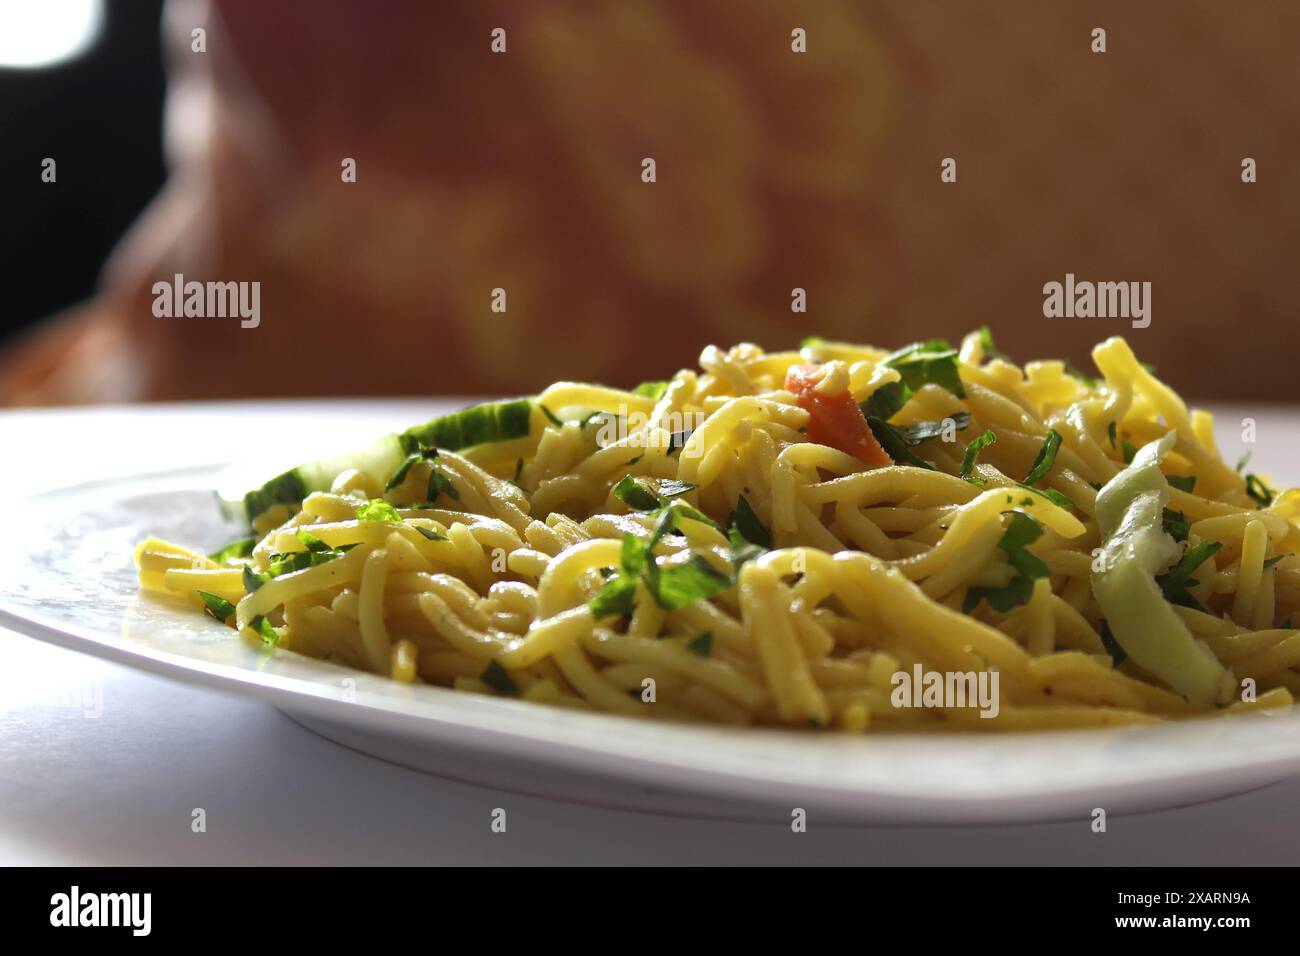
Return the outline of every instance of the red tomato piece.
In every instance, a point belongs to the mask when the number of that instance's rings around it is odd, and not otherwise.
[[[871,467],[882,467],[894,464],[877,441],[861,409],[848,390],[829,395],[819,392],[816,387],[823,377],[823,366],[814,364],[792,366],[787,373],[785,388],[796,396],[800,406],[810,414],[806,432],[812,441],[835,448],[860,460]]]

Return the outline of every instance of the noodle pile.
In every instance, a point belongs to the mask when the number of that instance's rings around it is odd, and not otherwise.
[[[1012,365],[983,331],[969,334],[954,353],[926,342],[906,353],[811,340],[798,352],[767,353],[750,344],[703,351],[700,369],[631,391],[563,382],[534,397],[528,435],[451,451],[424,449],[384,485],[351,468],[293,508],[280,505],[257,517],[251,555],[211,557],[153,538],[136,550],[142,588],[180,597],[237,627],[246,638],[397,679],[568,707],[657,719],[844,729],[1029,729],[1151,722],[1196,714],[1289,707],[1300,688],[1300,632],[1289,625],[1300,601],[1300,498],[1226,465],[1216,448],[1210,415],[1185,406],[1117,337],[1095,348],[1096,381],[1055,360]],[[1173,432],[1160,468],[1168,478],[1163,529],[1197,565],[1164,569],[1159,579],[1170,608],[1222,676],[1210,701],[1193,701],[1132,659],[1105,621],[1092,584],[1104,536],[1097,520],[1098,491],[1122,472],[1137,450]],[[814,366],[824,394],[847,391],[874,418],[872,430],[897,464],[878,465],[809,437],[811,412],[786,385],[795,366]],[[997,674],[1001,706],[990,720],[969,706],[897,707],[895,674],[918,672]],[[960,381],[943,378],[945,355]]]

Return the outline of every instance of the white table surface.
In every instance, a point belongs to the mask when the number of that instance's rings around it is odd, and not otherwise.
[[[1008,827],[928,828],[823,826],[812,816],[807,833],[791,833],[787,816],[770,823],[726,823],[575,806],[438,778],[378,761],[319,738],[266,705],[158,678],[0,630],[0,864],[573,864],[577,863],[1142,864],[1296,865],[1300,857],[1300,777],[1236,797],[1155,813],[1110,818],[1107,834],[1092,833],[1088,821]],[[242,448],[269,447],[295,413],[293,403],[0,413],[0,501],[59,484],[223,460],[233,445],[232,414]],[[349,404],[331,441],[359,441],[427,417],[430,403]],[[1236,460],[1236,418],[1255,416],[1260,434],[1254,467],[1269,469],[1269,426],[1297,412],[1232,408],[1221,414],[1225,458]],[[497,806],[508,811],[507,833],[492,833],[489,816]],[[193,809],[206,811],[207,832],[191,832]]]

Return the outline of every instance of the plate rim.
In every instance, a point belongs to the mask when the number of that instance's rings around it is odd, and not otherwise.
[[[300,677],[266,672],[168,651],[44,617],[39,611],[7,605],[0,593],[0,629],[170,679],[244,697],[372,732],[400,735],[424,745],[480,749],[502,758],[531,758],[530,748],[546,747],[544,762],[655,786],[755,799],[755,786],[765,791],[757,799],[782,805],[790,798],[863,816],[862,802],[873,803],[869,819],[902,817],[921,825],[1043,821],[1062,818],[1038,812],[1016,813],[1015,806],[1044,804],[1043,811],[1078,797],[1078,786],[1043,786],[1006,795],[970,792],[918,795],[915,786],[854,788],[847,779],[783,779],[750,760],[744,773],[734,762],[722,768],[697,760],[668,760],[659,755],[638,755],[623,749],[606,750],[588,741],[566,741],[553,734],[530,733],[527,715],[540,705],[515,700],[493,701],[514,728],[478,724],[473,709],[447,705],[465,696],[449,689],[431,685],[418,690],[447,696],[436,708],[386,695],[358,691],[355,701],[342,698],[338,687]],[[1138,779],[1103,784],[1111,800],[1132,800],[1140,810],[1171,805],[1170,795],[1214,789],[1213,782],[1231,775],[1235,792],[1300,772],[1300,748],[1289,752],[1222,759],[1209,767],[1199,764]],[[45,507],[62,496],[83,491],[109,492],[115,486],[215,475],[226,465],[212,463],[98,478],[55,487],[18,499]],[[1115,738],[1144,728],[1125,727],[998,734],[1005,741],[1031,734],[1038,739]],[[606,714],[573,715],[547,707],[552,723],[575,717],[609,722],[612,733],[626,721],[643,728],[643,722]],[[971,733],[947,731],[923,734],[887,734],[926,746],[927,741],[971,740]],[[293,659],[373,681],[385,681],[381,677],[296,655]],[[764,727],[734,729],[749,741],[766,734],[792,738],[797,732]],[[1244,715],[1234,720],[1276,723],[1279,718],[1300,724],[1300,707],[1284,715]],[[699,727],[656,724],[655,728],[686,740]],[[675,774],[689,774],[688,782],[665,782]],[[853,743],[869,746],[870,736]]]

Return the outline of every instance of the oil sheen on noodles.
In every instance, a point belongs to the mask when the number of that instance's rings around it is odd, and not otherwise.
[[[1095,347],[1096,379],[1055,360],[1013,365],[981,329],[953,348],[933,341],[895,352],[811,339],[798,351],[770,353],[748,344],[702,352],[700,367],[630,391],[563,382],[530,399],[522,433],[453,450],[418,447],[387,481],[350,467],[296,505],[277,504],[254,518],[255,545],[213,557],[154,538],[137,549],[141,585],[225,620],[246,639],[409,682],[641,718],[844,730],[1019,729],[1094,726],[1287,708],[1300,688],[1300,631],[1290,626],[1300,601],[1300,497],[1221,459],[1208,413],[1190,409],[1115,337]],[[898,674],[997,674],[996,717],[942,698],[932,706],[897,706]]]

